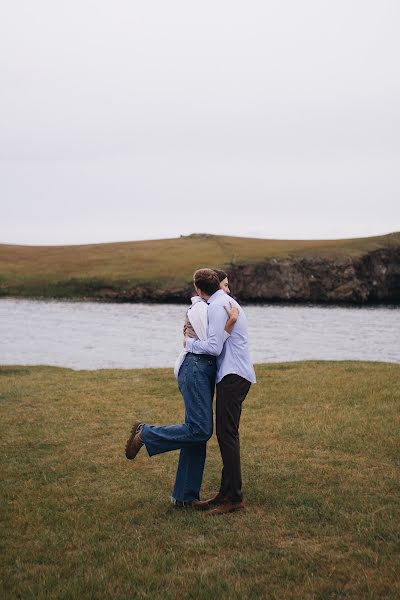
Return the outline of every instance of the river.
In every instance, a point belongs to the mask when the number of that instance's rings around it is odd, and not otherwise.
[[[0,364],[33,365],[42,364],[67,367],[77,369],[172,367],[182,344],[182,328],[186,306],[170,304],[115,304],[90,302],[40,301],[9,298],[0,300]],[[400,362],[400,307],[365,307],[311,306],[265,304],[244,306],[249,326],[249,344],[251,356],[255,363],[317,359],[322,360],[360,360]]]

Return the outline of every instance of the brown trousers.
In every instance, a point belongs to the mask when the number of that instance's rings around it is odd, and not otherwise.
[[[242,404],[248,393],[251,383],[237,374],[228,374],[216,385],[216,432],[223,463],[220,491],[221,494],[225,496],[232,502],[240,502],[243,498],[241,473],[240,450],[239,426]]]

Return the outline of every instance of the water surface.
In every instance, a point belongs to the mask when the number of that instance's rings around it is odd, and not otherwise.
[[[0,364],[43,364],[68,367],[75,369],[166,367],[172,367],[182,344],[182,328],[186,306],[170,304],[114,304],[89,302],[43,301],[15,299],[0,299]],[[245,305],[249,328],[250,353],[254,362],[296,361],[309,359],[338,360],[366,360],[400,362],[400,309],[396,307],[338,307],[270,305]]]

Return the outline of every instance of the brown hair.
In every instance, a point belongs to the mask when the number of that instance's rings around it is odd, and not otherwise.
[[[203,292],[211,296],[214,293],[220,288],[218,276],[214,270],[208,268],[204,268],[195,271],[193,278],[194,285]]]
[[[224,271],[219,269],[213,269],[217,275],[219,282],[221,282],[226,278],[228,278],[228,274]]]

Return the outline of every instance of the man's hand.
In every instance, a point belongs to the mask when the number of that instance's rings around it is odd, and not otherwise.
[[[187,320],[184,325],[183,332],[184,337],[198,338],[190,322]]]

